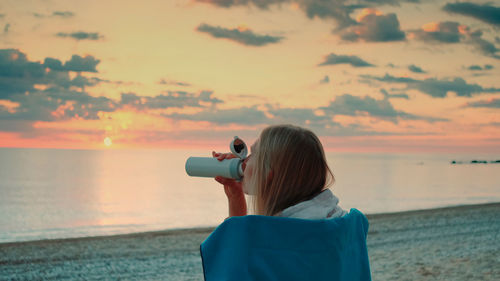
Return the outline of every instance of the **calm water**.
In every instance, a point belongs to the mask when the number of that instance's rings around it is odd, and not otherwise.
[[[78,237],[166,229],[217,225],[227,217],[227,202],[222,187],[212,179],[187,177],[183,168],[187,157],[210,155],[206,152],[154,150],[121,151],[117,150],[99,151],[36,149],[0,149],[0,242],[32,240],[47,238]],[[474,164],[451,165],[450,160],[470,161],[474,159],[495,160],[500,159],[500,155],[460,155],[353,154],[327,153],[328,159],[337,180],[332,190],[341,199],[341,206],[347,209],[355,207],[366,213],[376,213],[429,208],[443,206],[500,201],[500,164]]]

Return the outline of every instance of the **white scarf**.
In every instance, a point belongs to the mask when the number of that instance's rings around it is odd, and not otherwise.
[[[281,212],[274,216],[306,219],[316,219],[335,218],[344,216],[347,212],[338,205],[339,199],[332,193],[330,189],[324,189],[321,193],[317,195],[313,198],[309,200],[301,202],[285,209]]]

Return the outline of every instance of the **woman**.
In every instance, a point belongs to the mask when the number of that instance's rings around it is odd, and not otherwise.
[[[223,185],[229,202],[229,217],[200,246],[205,280],[371,280],[366,243],[368,223],[364,215],[354,208],[348,213],[338,206],[338,200],[327,187],[334,182],[334,178],[327,164],[322,146],[316,135],[309,130],[291,125],[269,126],[261,132],[259,139],[251,146],[251,154],[244,161],[243,166],[244,174],[241,182],[221,177],[214,178]],[[248,216],[245,194],[253,195],[253,207],[256,215]],[[211,153],[220,160],[236,157],[228,153]]]
[[[214,178],[223,185],[229,202],[229,217],[247,215],[247,206],[244,193],[256,195],[253,202],[256,215],[281,216],[309,219],[316,219],[342,216],[347,213],[338,206],[338,200],[327,187],[334,183],[334,177],[328,166],[321,143],[315,134],[309,130],[291,125],[280,125],[266,128],[261,134],[259,139],[251,146],[251,153],[245,160],[243,164],[244,174],[242,182],[238,182],[232,179],[220,177]],[[220,160],[237,157],[229,153],[221,154],[212,151],[212,155]]]

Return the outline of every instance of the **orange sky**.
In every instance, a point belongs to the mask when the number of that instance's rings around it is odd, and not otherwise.
[[[356,151],[500,152],[500,62],[500,40],[499,25],[480,14],[472,14],[455,2],[433,1],[418,3],[395,1],[398,5],[376,4],[383,1],[356,1],[366,7],[350,10],[348,5],[355,2],[297,1],[268,1],[268,6],[259,6],[259,1],[243,5],[238,1],[93,1],[0,1],[0,147],[39,147],[93,149],[168,148],[181,149],[224,148],[234,134],[253,142],[261,130],[270,124],[289,123],[310,128],[320,136],[327,150]],[[498,13],[499,8],[485,2],[473,4]]]

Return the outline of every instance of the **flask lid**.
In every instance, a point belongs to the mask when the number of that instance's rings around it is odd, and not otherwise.
[[[243,159],[247,157],[248,151],[247,146],[244,141],[237,136],[236,135],[232,141],[231,140],[230,146],[230,150],[233,154],[241,159]]]

